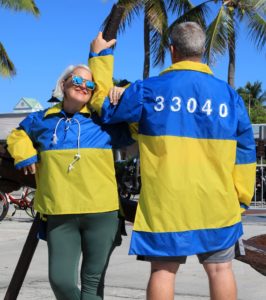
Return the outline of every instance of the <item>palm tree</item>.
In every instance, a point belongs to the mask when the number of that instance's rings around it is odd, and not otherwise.
[[[123,6],[124,10],[119,26],[119,32],[124,32],[127,25],[131,25],[133,18],[137,16],[138,17],[141,11],[144,10],[144,52],[145,54],[144,59],[144,63],[143,78],[147,78],[149,76],[150,64],[151,34],[153,34],[152,40],[157,42],[156,38],[161,35],[163,31],[167,30],[167,15],[164,3],[164,1],[157,0],[153,1],[145,0],[137,0],[133,1],[129,0],[119,0],[117,3],[118,6]],[[104,22],[104,26],[106,26],[108,19],[109,15]]]
[[[238,88],[237,91],[241,96],[243,99],[247,108],[250,119],[253,124],[259,124],[266,123],[266,112],[264,104],[265,104],[266,98],[266,91],[262,91],[262,82],[256,81],[253,84],[249,82],[248,81],[244,87],[242,87]]]
[[[266,99],[266,91],[263,91],[262,88],[262,82],[258,81],[255,81],[254,84],[247,82],[245,86],[243,87],[238,88],[237,91],[241,96],[245,102],[248,108],[249,114],[250,114],[251,109],[255,107],[256,106],[261,106]]]
[[[211,64],[215,61],[217,54],[225,54],[227,50],[229,54],[228,75],[228,83],[234,88],[235,68],[236,42],[238,31],[238,27],[240,23],[245,21],[249,36],[254,43],[258,50],[260,50],[264,47],[266,40],[266,23],[265,19],[266,11],[266,0],[208,0],[203,2],[204,5],[208,5],[214,3],[219,6],[218,11],[215,17],[209,25],[207,31],[206,56],[207,62]]]
[[[40,15],[39,14],[39,10],[33,0],[0,0],[0,6],[4,8],[10,9],[16,11],[24,11],[29,12],[36,16]],[[8,55],[2,43],[0,41],[0,75],[5,76],[3,77],[11,76],[16,74],[15,66],[14,65],[8,56]]]
[[[166,52],[167,52],[169,47],[168,36],[168,18],[167,11],[171,11],[171,13],[183,14],[183,12],[190,11],[188,18],[193,19],[191,18],[197,19],[201,24],[203,19],[199,20],[202,15],[199,6],[198,10],[193,10],[193,4],[188,0],[119,0],[116,4],[124,7],[124,11],[122,19],[119,26],[119,32],[125,31],[126,26],[131,24],[134,17],[139,16],[140,12],[144,10],[144,63],[143,78],[147,78],[149,76],[151,55],[153,56],[153,66],[164,64]],[[104,22],[104,26],[107,24],[108,16]]]

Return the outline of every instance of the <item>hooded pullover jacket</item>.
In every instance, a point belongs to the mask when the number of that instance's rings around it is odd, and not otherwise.
[[[62,102],[57,105],[48,109],[30,114],[20,123],[19,128],[12,131],[7,140],[8,150],[15,161],[15,168],[21,168],[37,162],[36,182],[37,186],[34,202],[34,209],[41,213],[49,215],[95,213],[117,210],[119,206],[112,148],[117,148],[128,145],[134,142],[131,138],[127,123],[112,125],[102,125],[98,116],[85,106],[82,110],[69,117],[62,108]],[[112,82],[112,77],[109,81],[102,78],[101,93],[106,96]],[[112,55],[105,55],[103,64],[113,59]],[[94,73],[97,77],[97,69]]]

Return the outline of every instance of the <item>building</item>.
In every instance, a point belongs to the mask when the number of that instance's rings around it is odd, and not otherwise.
[[[13,129],[17,127],[18,127],[19,123],[29,114],[27,113],[6,113],[4,114],[0,114],[0,141],[4,141],[12,130]]]
[[[30,98],[22,97],[19,101],[15,106],[13,109],[13,113],[28,113],[42,110],[44,109],[40,103],[36,100],[32,98]]]
[[[13,113],[4,113],[0,114],[0,141],[4,142],[12,129],[16,128],[19,124],[29,113],[41,110],[43,110],[43,108],[41,104],[36,100],[31,98],[22,97],[19,101],[14,107],[13,109]]]

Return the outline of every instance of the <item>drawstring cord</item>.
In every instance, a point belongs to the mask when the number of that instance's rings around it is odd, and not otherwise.
[[[69,164],[68,168],[68,172],[69,172],[74,168],[74,164],[81,158],[80,151],[80,139],[81,129],[80,122],[75,118],[72,119],[78,124],[78,133],[77,146],[78,150],[74,157],[74,160]]]
[[[80,144],[81,128],[80,123],[76,118],[66,118],[62,117],[64,118],[60,118],[57,123],[53,134],[53,144],[57,144],[58,139],[57,135],[57,131],[58,127],[61,122],[61,121],[66,119],[66,123],[71,123],[71,120],[73,119],[78,125],[78,130],[77,147],[77,152],[74,156],[74,160],[68,165],[68,172],[69,172],[74,168],[74,164],[81,158],[80,149]],[[68,126],[65,130],[66,130],[70,127]]]
[[[56,125],[53,135],[53,143],[54,145],[57,144],[58,139],[57,134],[57,129],[62,120],[66,119],[63,117],[64,118],[60,118]]]

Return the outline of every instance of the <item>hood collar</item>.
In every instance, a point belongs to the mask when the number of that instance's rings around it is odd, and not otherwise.
[[[159,74],[161,75],[171,71],[182,70],[191,70],[206,73],[212,75],[213,75],[212,71],[211,70],[208,66],[208,65],[202,63],[190,61],[182,61],[171,65],[171,66],[166,69]]]
[[[60,113],[63,109],[63,101],[60,102],[47,110],[45,114],[45,117],[52,114],[56,114]],[[85,105],[79,112],[79,113],[84,114],[88,114],[90,117],[91,113],[91,112],[87,105]]]

